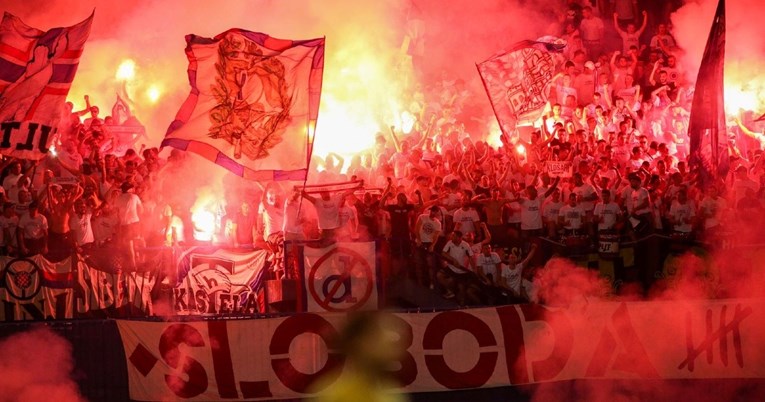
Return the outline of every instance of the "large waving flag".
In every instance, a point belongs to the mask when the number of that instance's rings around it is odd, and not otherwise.
[[[538,119],[548,100],[548,96],[552,79],[555,73],[555,62],[554,54],[562,51],[565,46],[565,41],[552,37],[543,37],[536,41],[526,40],[516,43],[510,51],[494,56],[483,62],[476,64],[500,127],[504,135],[514,132],[517,124],[524,122],[532,122]]]
[[[313,142],[314,128],[318,114],[324,63],[324,39],[294,40],[275,39],[265,34],[236,29],[230,29],[211,39],[188,34],[186,52],[189,62],[188,73],[191,91],[168,130],[161,146],[168,146],[196,153],[245,178],[258,181],[277,180],[305,180]]]
[[[726,26],[725,7],[725,0],[719,0],[717,8],[703,56],[696,83],[690,116],[689,128],[690,148],[689,164],[693,168],[699,168],[700,187],[705,188],[717,181],[726,177],[729,167],[729,161],[724,101],[724,65]]]
[[[47,152],[56,127],[64,110],[64,103],[75,75],[82,52],[90,31],[93,15],[76,25],[43,31],[29,26],[13,15],[5,13],[0,24],[0,131],[3,135],[0,144],[0,153],[24,159],[41,159]]]

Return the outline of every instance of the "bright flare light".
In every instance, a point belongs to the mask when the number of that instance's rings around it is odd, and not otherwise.
[[[344,157],[348,157],[371,148],[374,144],[375,134],[381,130],[380,125],[375,121],[375,117],[370,113],[362,109],[364,105],[338,102],[330,93],[322,97],[322,109],[317,124],[317,132],[314,145],[313,154],[320,157],[325,157],[329,152],[334,152]]]
[[[135,77],[135,71],[136,63],[131,59],[125,59],[119,66],[116,73],[116,79],[123,81],[132,81]]]
[[[725,86],[725,109],[728,114],[737,114],[741,111],[752,111],[757,109],[759,102],[757,95],[755,93],[746,91],[741,88],[731,87]]]
[[[401,129],[404,134],[410,134],[413,129],[415,122],[415,117],[409,111],[405,111],[401,113]]]
[[[488,130],[489,134],[486,139],[487,144],[494,148],[498,148],[503,145],[501,139],[502,133],[498,124],[497,120],[492,117],[489,121]]]
[[[215,228],[215,217],[213,213],[205,209],[200,209],[193,212],[191,219],[194,225],[194,231],[193,235],[196,240],[203,241],[212,241]]]
[[[162,94],[162,92],[159,86],[155,84],[150,86],[146,92],[146,95],[148,99],[151,103],[156,103],[160,98]]]
[[[728,115],[737,115],[744,111],[752,111],[758,113],[762,113],[765,109],[765,79],[760,72],[765,68],[765,63],[753,60],[745,60],[747,61],[726,62],[725,71],[724,96],[725,110]]]
[[[520,155],[524,155],[526,154],[526,150],[523,144],[518,144],[516,147],[516,152]]]
[[[325,69],[322,86],[321,107],[317,123],[313,154],[318,157],[325,157],[330,151],[340,155],[346,159],[344,172],[354,156],[371,149],[375,144],[377,134],[382,133],[390,145],[390,126],[396,126],[397,134],[410,132],[414,124],[413,116],[405,117],[403,113],[405,109],[401,107],[406,80],[412,73],[399,69],[390,68],[394,54],[398,55],[398,49],[391,49],[389,53],[381,52],[379,48],[370,47],[367,38],[349,32],[348,40],[336,51],[328,54],[327,65],[343,66],[336,69]]]

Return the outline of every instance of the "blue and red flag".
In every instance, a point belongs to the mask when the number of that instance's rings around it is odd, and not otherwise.
[[[318,115],[324,64],[324,39],[298,40],[285,40],[273,38],[265,34],[236,29],[231,29],[211,39],[188,34],[186,52],[189,61],[188,74],[191,92],[168,129],[162,145],[196,153],[242,177],[258,181],[305,179],[313,145],[314,129]]]
[[[0,143],[0,153],[24,159],[40,159],[47,153],[53,134],[64,111],[64,103],[77,69],[81,55],[90,32],[93,15],[73,26],[56,28],[44,31],[29,26],[13,15],[5,13],[0,24],[0,120],[2,136]]]

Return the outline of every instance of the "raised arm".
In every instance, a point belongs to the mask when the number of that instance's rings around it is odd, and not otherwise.
[[[616,167],[613,168],[613,169],[616,173],[617,176],[615,181],[611,185],[610,189],[618,189],[623,179],[621,174],[618,168]]]
[[[392,184],[392,180],[389,176],[387,179],[387,184],[378,202],[379,207],[382,208],[385,204],[385,202],[390,195],[391,194]]]
[[[543,198],[544,200],[548,197],[553,194],[559,184],[559,183],[561,179],[559,175],[557,178],[556,176],[552,184],[548,190],[544,193]]]
[[[657,60],[654,64],[651,72],[649,76],[649,82],[652,86],[656,86],[655,75],[657,71],[658,71],[661,60]]]
[[[616,60],[616,59],[621,53],[621,51],[615,51],[610,60],[610,64],[611,70],[612,72],[617,69]]]
[[[91,104],[90,106],[89,96],[85,94],[84,99],[85,99],[86,105],[85,109],[78,111],[74,111],[71,113],[79,116],[77,117],[82,116],[90,112]]]
[[[430,136],[433,128],[435,124],[436,115],[434,114],[433,114],[427,127],[425,132],[424,132],[422,137],[419,142],[416,146],[416,149],[421,149],[424,145],[426,141]]]
[[[532,242],[530,250],[526,257],[520,263],[524,269],[525,269],[529,262],[532,260],[536,253],[537,249],[537,244]]]
[[[614,12],[616,13],[613,13],[613,24],[616,31],[621,35],[625,35],[627,33],[619,27],[618,20],[618,13]]]
[[[606,106],[607,104],[609,110],[614,108],[613,107],[613,100],[612,100],[610,84],[606,83],[602,84],[604,91],[601,93],[602,99],[606,102]]]
[[[592,173],[589,177],[588,179],[591,185],[597,189],[600,189],[599,183],[595,180],[598,170],[599,169],[595,168]]]
[[[353,195],[357,189],[363,188],[364,184],[364,180],[361,180],[357,186],[353,188],[347,190],[343,193],[343,197],[347,197]]]
[[[301,194],[300,192],[301,197],[302,197],[312,203],[316,202],[316,198],[307,193],[305,190],[301,190]]]
[[[633,52],[630,53],[630,58],[631,62],[629,68],[632,74],[634,74],[636,68],[638,63],[637,54]]]
[[[72,208],[74,204],[77,200],[81,198],[84,193],[84,190],[82,186],[78,183],[76,186],[75,191],[67,197],[66,202],[66,207],[67,209]]]
[[[390,126],[390,135],[392,139],[394,145],[398,153],[401,151],[401,145],[395,132],[395,126]]]
[[[328,155],[334,158],[336,163],[335,162],[336,169],[337,167],[338,172],[341,171],[345,163],[345,159],[337,153],[332,152],[328,154]]]
[[[636,32],[637,36],[639,37],[644,31],[647,25],[648,15],[649,14],[645,11],[643,11],[642,13],[643,19],[643,21],[641,26]]]
[[[665,85],[653,90],[651,94],[651,99],[658,97],[659,93],[668,89],[669,88]],[[665,111],[668,111],[670,109],[665,109]]]
[[[746,135],[752,138],[757,139],[762,135],[751,130],[744,125],[743,124],[738,117],[735,117],[734,119],[736,123],[742,132]]]
[[[480,227],[484,235],[484,239],[482,240],[480,244],[483,245],[488,244],[490,243],[492,239],[491,234],[485,222],[480,222]]]
[[[545,113],[542,117],[542,123],[541,132],[544,138],[543,139],[544,142],[548,143],[552,140],[553,136],[549,131],[547,125],[548,116]]]

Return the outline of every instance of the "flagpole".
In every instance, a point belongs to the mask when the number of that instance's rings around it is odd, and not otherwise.
[[[491,95],[489,92],[488,87],[484,78],[480,70],[479,63],[475,63],[476,68],[487,96],[489,98],[491,107],[503,136],[504,136],[509,144],[510,140],[509,134],[505,131],[493,102],[491,102]],[[516,122],[517,124],[517,119]]]

